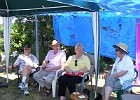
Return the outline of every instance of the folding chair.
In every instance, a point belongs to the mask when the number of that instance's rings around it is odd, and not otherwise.
[[[28,82],[31,86],[36,87],[37,87],[38,83],[33,79],[33,74],[40,70],[40,69],[41,68],[37,67],[34,72],[29,75],[30,80],[29,78],[30,81]],[[17,70],[15,73],[16,76],[17,74],[18,78],[18,84],[21,82],[22,76],[18,71],[19,71],[19,66]]]

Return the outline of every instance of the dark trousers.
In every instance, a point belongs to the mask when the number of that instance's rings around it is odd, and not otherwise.
[[[75,88],[76,90],[75,84],[81,83],[82,79],[82,77],[78,76],[70,76],[65,74],[59,78],[58,81],[59,87],[58,92],[58,96],[65,96],[66,91],[66,87],[68,87],[70,93],[71,95],[71,93],[76,91]],[[86,81],[89,79],[84,80]]]

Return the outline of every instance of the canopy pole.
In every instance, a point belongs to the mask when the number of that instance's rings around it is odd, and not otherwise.
[[[11,27],[12,21],[12,17],[4,17],[3,25],[4,27],[4,47],[5,55],[6,67],[7,81],[6,83],[8,83],[8,70],[9,60],[9,56],[10,42],[10,37]]]
[[[35,16],[35,26],[36,38],[36,56],[38,59],[39,61],[39,48],[38,35],[38,19],[36,14]]]
[[[98,77],[100,65],[100,51],[99,53],[100,47],[100,39],[99,24],[99,12],[91,12],[92,22],[92,27],[94,39],[94,53],[95,57],[94,55],[95,59],[95,86],[96,84],[95,92],[95,96],[93,97],[96,97],[96,93],[98,88]]]

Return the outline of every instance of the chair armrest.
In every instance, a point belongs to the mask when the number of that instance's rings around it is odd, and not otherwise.
[[[94,70],[93,72],[89,72],[83,76],[81,83],[81,87],[80,85],[81,88],[84,84],[84,82],[87,77],[88,76],[94,73]]]
[[[56,70],[55,79],[59,78],[58,77],[58,75],[60,72],[64,72],[65,71],[61,69],[57,69],[59,70]]]
[[[123,83],[122,88],[123,91],[127,82],[128,83],[135,81],[137,79],[129,79],[131,80],[127,80]]]

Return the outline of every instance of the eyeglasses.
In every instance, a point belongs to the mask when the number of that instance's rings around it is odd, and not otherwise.
[[[116,52],[121,50],[117,49],[116,48]]]
[[[77,60],[75,60],[75,66],[77,66]]]

